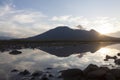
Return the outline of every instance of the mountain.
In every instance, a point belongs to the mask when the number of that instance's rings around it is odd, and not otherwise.
[[[116,32],[108,34],[110,36],[120,37],[120,31]]]
[[[0,40],[7,40],[14,39],[12,37],[2,36],[0,36]]]
[[[92,29],[93,30],[88,31],[86,30],[76,29],[72,29],[66,26],[59,26],[59,27],[52,29],[44,33],[31,37],[27,38],[29,40],[34,40],[49,41],[94,41],[98,40],[96,41],[101,40],[120,40],[120,38],[116,38],[107,36],[106,35],[102,35],[96,31]]]

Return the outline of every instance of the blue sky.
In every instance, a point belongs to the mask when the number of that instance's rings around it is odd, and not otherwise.
[[[83,16],[89,17],[90,16],[94,17],[99,16],[113,16],[117,17],[115,16],[119,17],[120,12],[119,10],[120,4],[120,0],[13,0],[13,2],[16,6],[16,9],[31,9],[40,11],[49,16],[57,16],[68,15]]]
[[[120,5],[120,0],[0,0],[0,36],[3,35],[7,36],[20,37],[26,37],[42,33],[48,30],[56,27],[59,26],[67,25],[71,27],[72,28],[78,29],[77,25],[82,25],[86,30],[94,29],[101,33],[105,34],[112,33],[120,31],[120,9],[119,11]],[[9,32],[8,30],[9,28]]]

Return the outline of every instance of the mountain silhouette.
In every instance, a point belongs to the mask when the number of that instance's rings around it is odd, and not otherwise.
[[[2,36],[0,36],[0,40],[7,40],[14,39],[12,37]]]
[[[56,28],[55,28],[41,34],[31,37],[27,38],[29,40],[34,40],[49,41],[61,41],[59,40],[63,41],[67,40],[65,41],[75,41],[73,40],[77,41],[75,40],[80,41],[89,41],[104,40],[120,40],[119,38],[110,37],[105,35],[101,35],[101,34],[94,30],[93,29],[89,31],[85,30],[77,29],[72,29],[66,26],[60,26]]]
[[[94,53],[100,49],[100,48],[108,46],[115,44],[116,43],[108,43],[102,42],[104,43],[101,42],[97,42],[99,43],[91,43],[87,44],[89,43],[83,44],[82,44],[74,46],[73,45],[69,46],[47,46],[49,47],[43,46],[39,47],[39,49],[48,53],[52,55],[54,55],[58,57],[67,57],[73,54],[77,54],[84,55],[84,53],[89,52]]]

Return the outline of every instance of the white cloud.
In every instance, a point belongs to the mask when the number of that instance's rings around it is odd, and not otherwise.
[[[58,16],[60,17],[55,16],[51,19],[54,21],[66,21],[72,16],[68,15],[66,16]]]
[[[55,16],[50,20],[60,23],[65,23],[73,26],[73,28],[78,28],[77,24],[78,25],[84,26],[81,28],[84,29],[84,28],[90,30],[90,29],[94,29],[98,31],[98,32],[105,33],[116,32],[120,30],[120,22],[119,24],[120,19],[119,18],[111,17],[102,17],[90,18],[86,18],[82,16],[79,17],[75,16],[57,16],[59,17]]]
[[[71,27],[72,28],[88,29],[94,29],[100,31],[106,30],[110,31],[115,32],[120,30],[120,22],[119,24],[120,19],[118,18],[102,17],[92,18],[88,18],[81,16],[78,17],[78,16],[67,15],[63,16],[53,16],[52,18],[48,17],[39,11],[29,10],[18,10],[14,8],[16,6],[11,3],[10,4],[6,4],[2,6],[0,6],[0,36],[4,36],[21,37],[27,37],[39,34],[44,32],[50,29],[54,28],[58,26],[61,26],[66,25]],[[82,26],[77,26],[77,25],[81,25]]]
[[[48,26],[49,28],[50,26],[42,20],[48,16],[46,16],[41,13],[37,11],[27,10],[16,10],[12,7],[9,5],[5,5],[1,7],[0,8],[0,12],[1,10],[0,15],[0,36],[5,36],[20,37],[27,37],[42,33],[43,32],[46,30],[47,30]],[[3,11],[3,12],[1,11],[2,9]]]

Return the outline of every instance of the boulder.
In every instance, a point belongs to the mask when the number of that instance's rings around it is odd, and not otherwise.
[[[43,76],[42,77],[40,80],[49,80],[47,76],[45,75]]]
[[[50,77],[55,77],[51,74],[47,75]]]
[[[87,78],[103,78],[107,72],[106,70],[102,69],[97,69],[99,70],[92,71],[87,74]]]
[[[28,75],[31,73],[27,70],[25,70],[21,72],[20,71],[19,75],[24,75],[22,76]]]
[[[31,76],[36,77],[40,76],[44,73],[41,71],[37,71],[31,74],[33,75]]]
[[[68,78],[80,76],[83,76],[83,74],[82,70],[78,69],[70,69],[61,71],[62,72],[61,75],[63,78]]]
[[[120,53],[116,54],[119,56],[120,56]]]
[[[16,69],[14,69],[10,72],[18,72],[18,70]]]
[[[120,80],[120,69],[112,69],[108,72],[111,73],[115,78],[119,78],[119,80]]]
[[[14,50],[12,51],[8,54],[17,55],[23,53],[20,51]]]
[[[112,59],[116,60],[117,58],[117,56],[112,56],[106,55],[106,59],[105,57],[104,61],[109,61],[107,60]]]
[[[86,74],[92,71],[94,71],[100,68],[98,66],[93,64],[90,64],[86,67],[88,68],[85,68],[83,72],[85,76],[86,75],[88,75]]]
[[[116,80],[115,76],[113,75],[111,74],[113,73],[106,73],[105,78],[105,80]]]
[[[115,64],[120,65],[120,59],[117,59],[113,62],[115,62]]]

